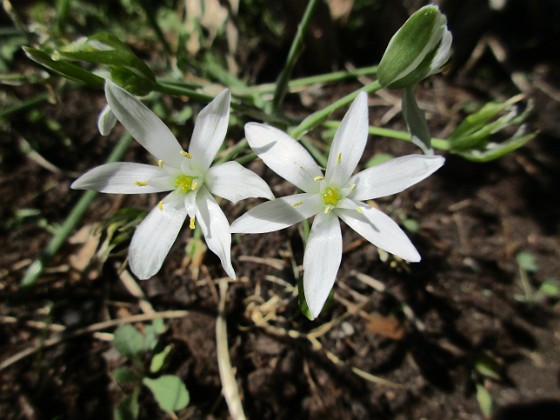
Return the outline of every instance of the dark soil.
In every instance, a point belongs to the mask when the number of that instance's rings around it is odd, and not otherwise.
[[[301,270],[303,247],[298,227],[264,235],[235,235],[231,255],[240,280],[229,283],[226,308],[230,356],[245,412],[249,418],[408,419],[484,419],[477,397],[477,386],[485,389],[493,399],[494,419],[560,419],[560,302],[552,297],[526,303],[516,256],[523,250],[534,256],[539,269],[526,275],[534,291],[546,280],[560,280],[560,224],[558,103],[550,92],[536,87],[532,94],[536,107],[528,129],[542,131],[529,145],[497,161],[480,165],[449,154],[445,166],[424,182],[400,194],[376,201],[379,207],[401,223],[412,218],[420,225],[417,233],[408,233],[422,256],[422,263],[408,264],[386,255],[344,226],[344,254],[331,306],[313,323],[302,315],[293,289]],[[88,325],[143,312],[137,298],[124,285],[121,272],[126,256],[126,243],[118,246],[106,261],[93,255],[99,244],[89,232],[99,223],[110,219],[119,208],[151,209],[158,197],[98,195],[79,227],[85,226],[52,260],[36,285],[24,295],[17,294],[18,285],[29,264],[40,255],[51,236],[50,228],[63,222],[82,193],[68,189],[70,182],[87,169],[101,164],[122,133],[120,126],[107,139],[96,135],[96,118],[105,101],[98,91],[65,89],[57,105],[42,105],[44,118],[31,127],[25,115],[11,120],[10,132],[2,132],[0,178],[0,363],[37,345],[39,349],[0,371],[0,414],[4,419],[111,418],[113,407],[125,394],[112,378],[112,369],[127,362],[114,351],[108,336],[70,333]],[[217,361],[215,329],[219,300],[218,281],[224,274],[218,259],[210,252],[191,262],[184,257],[191,233],[187,229],[178,239],[158,276],[139,284],[155,311],[188,310],[188,315],[168,321],[161,343],[174,345],[164,372],[180,375],[192,396],[189,406],[177,414],[179,418],[228,418],[229,412],[222,391]],[[445,137],[457,122],[451,111],[474,100],[483,101],[512,90],[511,81],[478,83],[467,74],[447,79],[439,77],[421,86],[420,97],[436,136]],[[370,96],[370,123],[402,129],[400,116],[384,121],[400,93],[392,92],[390,97]],[[364,162],[379,152],[397,156],[417,152],[410,144],[371,136]],[[557,89],[557,64],[546,61],[524,71],[531,81],[541,77]],[[167,418],[147,391],[142,391],[140,419]],[[275,195],[291,193],[287,184],[256,161],[249,166],[272,183]],[[316,107],[329,103],[357,87],[324,88]],[[258,200],[250,200],[239,205],[223,204],[231,222]],[[122,160],[147,161],[147,155],[135,142]],[[301,118],[308,113],[295,95],[288,98],[290,109]],[[41,349],[41,343],[59,334],[58,327],[71,334],[57,344]],[[64,137],[58,137],[45,125],[50,118],[64,126]],[[227,133],[230,144],[243,136],[239,126]],[[181,127],[178,140],[185,142],[193,125]],[[41,158],[21,150],[25,140]],[[59,169],[45,168],[42,158]],[[22,218],[22,208],[35,211]]]

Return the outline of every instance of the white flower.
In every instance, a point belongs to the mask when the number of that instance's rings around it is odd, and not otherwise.
[[[212,194],[225,198],[233,202],[250,197],[273,198],[273,194],[265,182],[254,173],[234,161],[210,166],[225,137],[229,120],[230,90],[224,90],[198,114],[188,152],[184,151],[166,125],[134,96],[110,81],[106,81],[105,91],[109,106],[116,117],[143,147],[157,159],[157,165],[120,162],[105,164],[88,171],[70,186],[75,189],[92,189],[103,193],[135,194],[171,191],[148,215],[136,229],[129,248],[130,268],[140,279],[147,279],[159,271],[187,216],[191,217],[189,226],[193,230],[197,219],[208,246],[220,259],[224,269],[230,277],[235,278],[230,256],[231,238],[228,220],[216,202]]]
[[[444,158],[437,156],[410,155],[394,159],[351,176],[362,155],[368,136],[368,117],[367,94],[360,93],[343,119],[332,143],[325,174],[302,145],[280,130],[262,124],[250,123],[245,126],[246,137],[253,150],[271,169],[304,192],[280,198],[258,205],[236,220],[231,227],[232,233],[262,233],[282,229],[315,215],[304,256],[304,295],[313,318],[318,316],[333,286],[342,257],[342,239],[339,218],[373,244],[408,261],[416,262],[420,260],[420,255],[402,230],[392,219],[362,201],[397,193],[424,179],[444,164]]]

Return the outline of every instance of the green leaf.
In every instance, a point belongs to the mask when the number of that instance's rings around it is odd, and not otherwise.
[[[132,326],[127,324],[120,327],[115,331],[113,343],[117,351],[123,356],[130,359],[137,359],[141,354],[149,349],[146,344],[145,336]]]
[[[140,410],[138,399],[139,392],[136,389],[132,394],[120,401],[114,411],[114,420],[134,420],[138,418]]]
[[[502,379],[500,373],[500,368],[499,364],[493,357],[486,353],[480,353],[475,361],[474,366],[477,372],[486,377],[498,381]]]
[[[174,375],[164,375],[154,379],[150,378],[144,378],[143,382],[145,386],[149,388],[162,410],[167,411],[176,411],[182,409],[188,405],[190,398],[189,393],[181,379]]]
[[[418,221],[414,219],[409,218],[407,219],[406,219],[402,222],[404,227],[410,232],[413,233],[418,233],[420,229],[420,226]]]
[[[538,266],[535,259],[534,255],[526,251],[521,251],[523,252],[518,253],[516,257],[516,261],[520,268],[528,272],[534,272],[538,271]]]
[[[150,372],[155,374],[159,372],[165,364],[167,357],[173,348],[173,344],[169,344],[160,352],[154,355],[151,361],[150,368]]]
[[[115,380],[119,385],[124,386],[132,385],[136,384],[141,383],[142,377],[135,371],[129,367],[125,366],[120,366],[115,369],[112,373],[112,375]]]
[[[54,60],[49,53],[41,50],[29,47],[22,47],[28,58],[56,73],[70,80],[77,82],[84,83],[88,85],[100,88],[104,87],[104,79],[76,65],[65,60]]]
[[[539,295],[544,296],[555,298],[560,297],[560,283],[556,281],[551,279],[547,279],[542,283],[537,292]]]
[[[87,38],[82,38],[56,51],[60,56],[69,60],[77,60],[95,64],[102,64],[110,67],[112,80],[132,93],[140,95],[146,94],[152,90],[155,85],[155,77],[150,69],[128,46],[113,35],[109,33],[101,32]]]
[[[402,103],[402,112],[411,136],[412,143],[421,148],[424,153],[428,154],[431,149],[431,137],[426,119],[425,118],[424,113],[417,105],[412,87],[407,87],[405,90]]]
[[[493,404],[492,397],[485,387],[480,384],[476,384],[476,395],[481,411],[485,418],[490,418],[492,413],[492,406]]]

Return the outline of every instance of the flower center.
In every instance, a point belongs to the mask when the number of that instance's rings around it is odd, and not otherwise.
[[[335,187],[327,187],[322,191],[321,195],[323,199],[323,201],[326,206],[335,207],[338,203],[341,197],[339,189]]]
[[[196,189],[198,185],[195,177],[183,174],[176,176],[175,183],[175,189],[184,193],[187,193]]]

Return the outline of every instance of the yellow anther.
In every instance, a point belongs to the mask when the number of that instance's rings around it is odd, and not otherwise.
[[[314,176],[314,181],[320,181],[324,179],[324,177],[322,176],[316,176],[315,178]]]
[[[163,160],[158,160],[157,163],[158,166],[161,170],[163,167]]]
[[[195,228],[195,217],[191,217],[189,223],[189,228],[192,230],[196,229]]]
[[[342,154],[340,151],[337,155],[336,162],[338,164],[340,164],[342,159]]]
[[[299,201],[298,201],[294,203],[293,202],[293,207],[297,207],[301,205],[302,205],[303,202],[301,200]]]
[[[197,181],[193,181],[192,184],[191,189],[192,191],[196,190],[198,186],[198,182]]]
[[[147,186],[148,184],[148,182],[146,181],[135,181],[135,185],[139,186],[140,187]]]
[[[160,211],[163,211],[163,200],[159,201],[159,202],[157,206]]]
[[[356,184],[352,184],[350,187],[350,192],[354,191],[356,187]]]
[[[326,214],[330,213],[333,209],[334,207],[330,205],[326,205],[324,209],[324,213]]]
[[[180,153],[181,153],[181,155],[189,159],[192,159],[192,155],[191,154],[187,152],[182,150]]]
[[[359,214],[363,214],[363,209],[361,207],[357,206],[356,209],[356,210]]]

